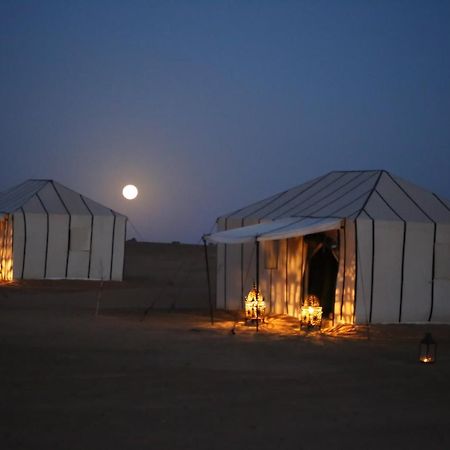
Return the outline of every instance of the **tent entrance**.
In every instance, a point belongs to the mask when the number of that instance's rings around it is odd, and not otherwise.
[[[305,247],[299,247],[297,252],[288,251],[288,244],[282,257],[286,264],[281,264],[282,271],[277,271],[276,276],[275,302],[277,311],[284,311],[298,317],[298,302],[303,303],[306,294],[316,291],[322,301],[324,310],[329,314],[333,312],[337,273],[337,264],[332,260],[337,256],[332,256],[337,250],[338,233],[343,224],[343,219],[332,217],[317,218],[311,217],[289,217],[221,231],[203,236],[204,241],[222,244],[254,244],[256,249],[256,281],[258,285],[260,271],[258,254],[259,244],[271,241],[277,241],[303,237],[305,243],[310,242]],[[223,297],[217,299],[227,309],[227,298],[234,296],[233,304],[237,305],[236,298],[243,298],[244,290],[243,262],[242,249],[228,247],[224,253],[224,263],[221,270],[221,278],[223,275]],[[268,289],[272,295],[271,278],[272,272],[278,264],[265,262],[264,268],[270,270],[268,284]],[[316,252],[324,246],[325,258],[313,257]],[[240,253],[240,277],[238,273],[238,257]],[[277,296],[284,297],[285,301],[277,300]],[[233,281],[229,281],[233,272]],[[326,270],[328,275],[323,277]],[[332,252],[331,257],[327,249]],[[307,275],[310,270],[312,276]],[[239,293],[239,283],[241,288]]]
[[[308,250],[308,255],[306,264],[305,283],[305,295],[314,295],[318,297],[323,310],[323,314],[324,318],[330,318],[334,310],[335,294],[339,264],[338,243],[338,235],[337,231],[330,231],[305,236],[305,240]]]

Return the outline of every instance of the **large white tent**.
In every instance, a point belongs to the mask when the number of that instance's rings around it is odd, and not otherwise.
[[[28,180],[0,195],[0,278],[4,280],[19,279],[87,279],[122,280],[126,226],[126,217],[52,180]]]
[[[218,218],[216,233],[205,236],[207,240],[218,244],[217,289],[217,308],[238,309],[256,277],[271,312],[298,316],[300,305],[307,294],[324,292],[332,286],[332,298],[327,312],[335,323],[409,323],[432,322],[450,323],[450,201],[385,171],[334,171]]]

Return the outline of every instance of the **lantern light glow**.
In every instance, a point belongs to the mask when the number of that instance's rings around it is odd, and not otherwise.
[[[266,305],[263,297],[254,284],[253,287],[249,292],[245,300],[245,309],[246,321],[250,321],[252,322],[259,321],[264,322],[265,311]]]
[[[305,326],[309,328],[320,327],[322,320],[322,307],[320,306],[320,302],[317,296],[313,295],[309,295],[305,299],[300,311],[300,327]]]

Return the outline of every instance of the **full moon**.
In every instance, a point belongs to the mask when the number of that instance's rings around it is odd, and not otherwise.
[[[136,186],[130,184],[125,186],[122,191],[122,194],[126,199],[131,200],[136,198],[138,194],[138,190]]]

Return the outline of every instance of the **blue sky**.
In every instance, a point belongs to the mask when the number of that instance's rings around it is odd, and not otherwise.
[[[127,215],[143,240],[196,242],[203,233],[209,231],[217,216],[332,170],[385,169],[450,198],[450,2],[444,1],[106,1],[0,1],[0,190],[30,178],[52,178]],[[140,188],[139,198],[129,203],[120,197],[121,186],[131,181]]]

